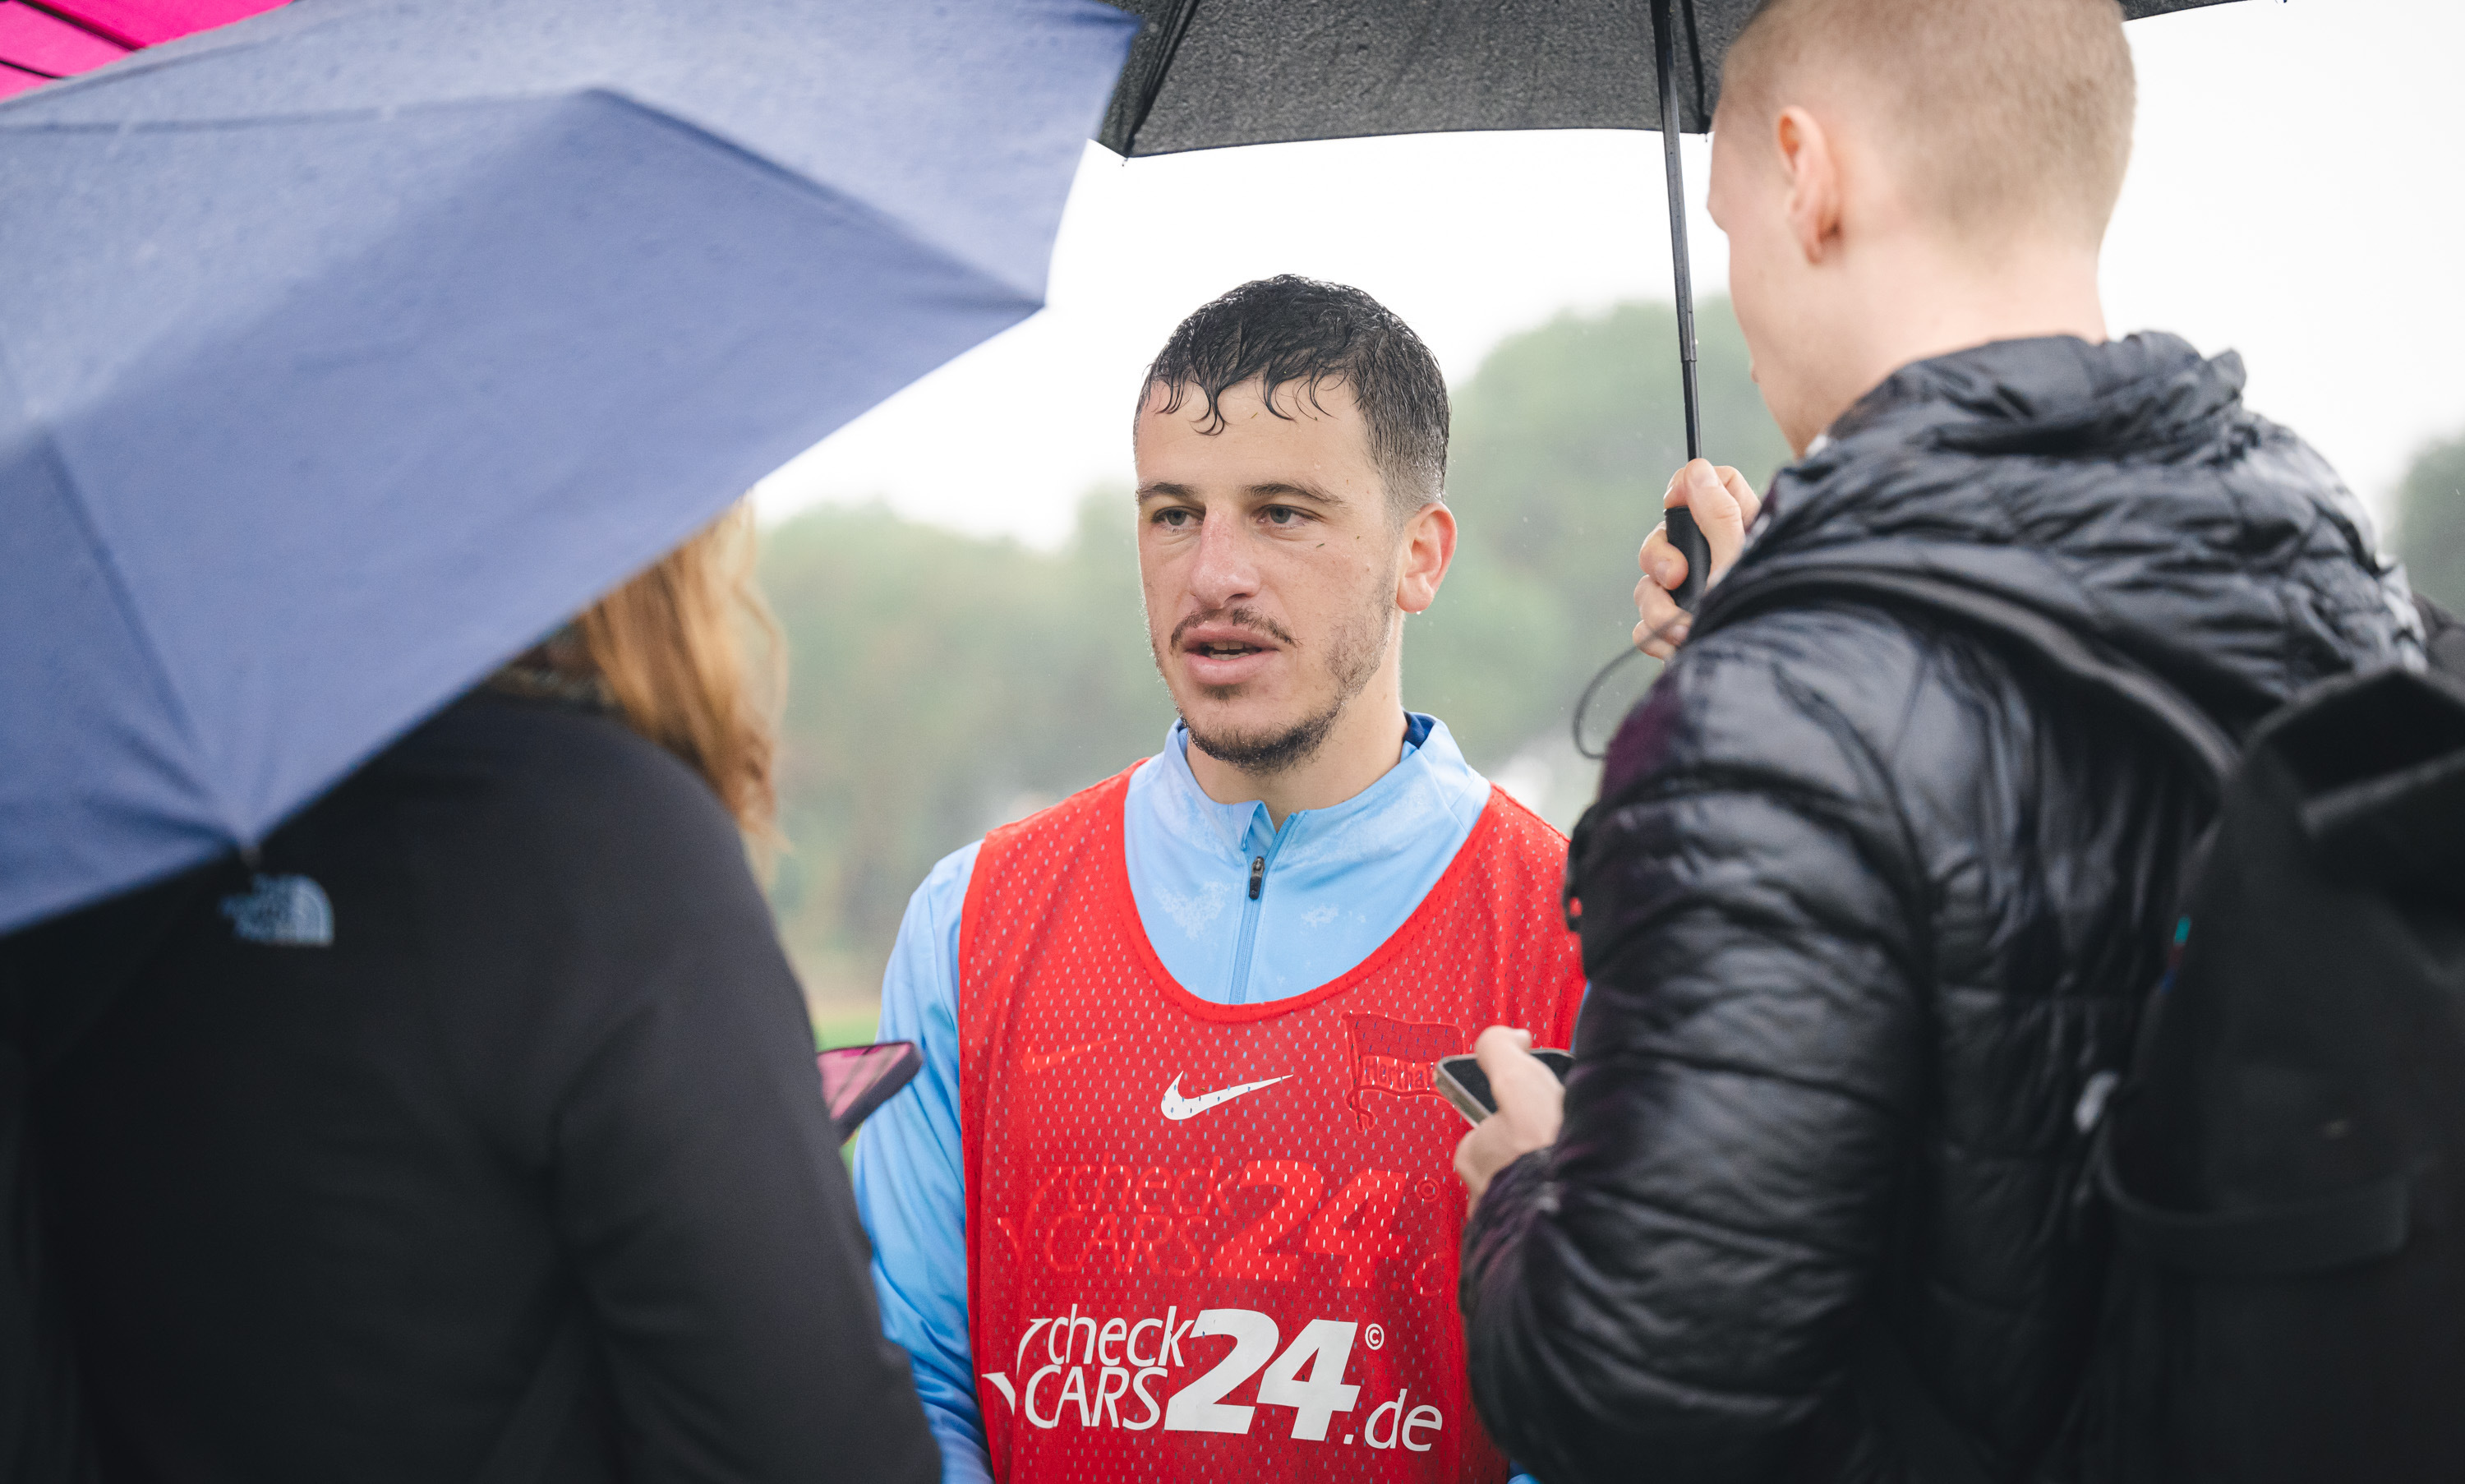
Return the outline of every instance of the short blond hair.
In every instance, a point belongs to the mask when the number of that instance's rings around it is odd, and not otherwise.
[[[2035,231],[2083,234],[2091,247],[2102,239],[2128,166],[2136,94],[2134,73],[2119,0],[1765,0],[1739,35],[1722,65],[1722,111],[1742,106],[1753,120],[1767,121],[1790,103],[1814,104],[1836,86],[1879,108],[1920,203],[1964,238],[1991,241]]]

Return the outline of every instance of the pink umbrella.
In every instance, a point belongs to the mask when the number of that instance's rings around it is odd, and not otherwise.
[[[0,99],[56,78],[92,70],[132,51],[229,23],[272,8],[283,0],[0,0]]]

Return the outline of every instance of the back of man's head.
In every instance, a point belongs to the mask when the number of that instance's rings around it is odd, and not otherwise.
[[[1284,417],[1275,393],[1288,385],[1309,398],[1329,382],[1345,385],[1362,415],[1370,456],[1380,472],[1393,517],[1398,522],[1442,497],[1450,417],[1447,389],[1434,358],[1409,325],[1368,295],[1353,287],[1287,275],[1244,283],[1194,311],[1177,327],[1153,363],[1142,387],[1141,409],[1160,388],[1166,394],[1165,411],[1176,411],[1192,393],[1204,398],[1208,415],[1221,425],[1220,399],[1230,389],[1255,381],[1267,409]]]
[[[2134,74],[2118,0],[1766,0],[1741,33],[1722,66],[1721,115],[1752,134],[1791,104],[1844,106],[1871,117],[1913,208],[1937,220],[1949,234],[1986,248],[2031,236],[2058,236],[2095,249],[2111,216],[2128,163],[2135,99]]]

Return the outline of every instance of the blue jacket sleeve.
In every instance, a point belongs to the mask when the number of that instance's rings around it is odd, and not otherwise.
[[[866,1121],[856,1142],[855,1168],[857,1209],[874,1250],[872,1270],[885,1332],[911,1359],[915,1385],[942,1452],[944,1484],[990,1484],[991,1475],[973,1380],[966,1299],[966,1198],[959,1116],[959,1042],[956,1022],[956,970],[961,913],[979,845],[969,845],[940,862],[911,898],[885,974],[879,1036],[917,1042],[924,1061],[919,1076]]]

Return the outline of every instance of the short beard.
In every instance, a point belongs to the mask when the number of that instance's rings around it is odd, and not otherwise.
[[[1364,608],[1358,622],[1338,630],[1328,642],[1327,670],[1335,683],[1335,695],[1323,709],[1279,731],[1268,733],[1203,733],[1184,716],[1192,742],[1210,757],[1249,776],[1266,778],[1307,763],[1321,749],[1352,700],[1365,690],[1384,660],[1389,610],[1381,603]],[[1238,687],[1207,687],[1210,698],[1231,699]],[[1257,625],[1255,619],[1236,609],[1226,617],[1232,622]]]

